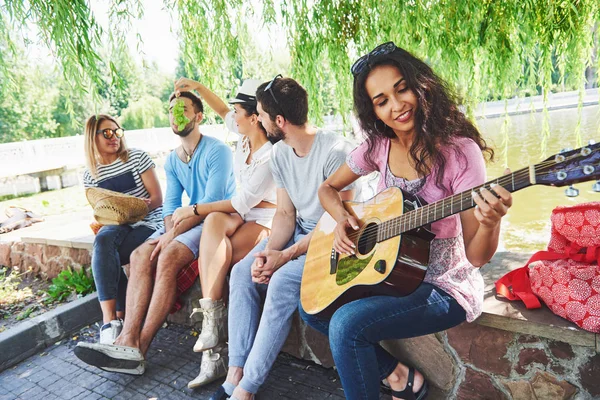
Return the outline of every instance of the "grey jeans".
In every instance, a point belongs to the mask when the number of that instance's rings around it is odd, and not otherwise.
[[[251,277],[251,266],[255,258],[253,254],[264,249],[267,242],[267,238],[260,243],[243,259],[233,267],[230,280],[230,295],[228,325],[229,331],[229,367],[243,367],[244,375],[238,386],[250,393],[256,393],[265,380],[290,331],[293,313],[298,309],[301,279],[306,256],[303,255],[285,264],[276,271],[268,284],[253,283]],[[294,236],[284,248],[289,247],[307,235],[297,225]],[[264,296],[265,301],[261,317],[261,303]]]

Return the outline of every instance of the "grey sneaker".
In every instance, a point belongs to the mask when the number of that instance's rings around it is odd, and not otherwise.
[[[200,387],[221,378],[226,377],[227,373],[228,355],[228,346],[224,344],[216,347],[211,350],[204,351],[202,355],[202,360],[198,376],[187,384],[188,388],[193,389]]]
[[[202,352],[213,348],[219,344],[227,340],[227,310],[222,299],[215,301],[209,298],[204,298],[199,301],[200,305],[200,309],[194,309],[194,313],[199,312],[203,313],[202,330],[193,349],[194,352]]]
[[[123,323],[122,320],[113,320],[109,323],[105,324],[100,328],[100,337],[99,344],[107,344],[112,345],[121,332],[123,327]]]

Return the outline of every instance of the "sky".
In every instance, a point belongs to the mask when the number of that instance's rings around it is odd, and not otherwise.
[[[137,50],[138,46],[138,41],[137,34],[139,33],[142,39],[141,49],[144,57],[147,61],[156,61],[162,71],[168,73],[174,72],[177,65],[177,61],[179,52],[179,42],[177,38],[176,32],[179,26],[176,13],[172,18],[169,10],[166,9],[162,0],[143,0],[144,14],[140,20],[134,20],[132,24],[132,29],[126,39],[132,54],[141,62],[140,55]],[[90,5],[96,19],[103,29],[109,29],[109,2],[106,0],[91,0]]]
[[[179,41],[177,32],[180,27],[178,14],[176,10],[167,10],[162,0],[143,0],[144,14],[142,18],[132,22],[132,29],[129,33],[127,40],[132,54],[141,62],[140,55],[136,50],[138,45],[137,32],[141,37],[143,42],[141,48],[144,58],[148,61],[156,61],[163,72],[172,73],[176,70],[179,53]],[[264,51],[276,53],[286,47],[286,37],[282,27],[272,26],[268,29],[263,26],[260,20],[248,18],[246,22],[250,31],[255,37],[253,42]],[[91,9],[98,22],[104,29],[108,29],[109,4],[110,0],[90,0]],[[250,1],[250,5],[259,11],[262,6],[259,0],[245,0]]]

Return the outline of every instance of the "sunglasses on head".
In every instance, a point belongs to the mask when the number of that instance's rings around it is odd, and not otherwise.
[[[278,74],[268,83],[264,90],[264,92],[269,92],[271,95],[276,104],[279,106],[280,114],[281,115],[285,118],[285,114],[284,114],[280,104],[275,95],[273,91],[272,87],[275,81],[279,78],[283,78],[281,74]]]
[[[366,54],[361,57],[352,65],[351,70],[353,76],[357,76],[363,72],[369,64],[371,57],[390,54],[399,48],[391,41],[377,46],[370,53]]]
[[[113,129],[107,128],[105,129],[96,131],[96,134],[102,134],[104,138],[109,140],[113,138],[113,136],[115,136],[120,139],[124,136],[124,130],[121,128]]]

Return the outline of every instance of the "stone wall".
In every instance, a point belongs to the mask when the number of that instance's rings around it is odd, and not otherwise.
[[[475,323],[466,323],[445,332],[411,339],[383,342],[384,347],[400,360],[419,369],[432,385],[431,399],[488,400],[528,400],[595,399],[600,398],[600,356],[594,349],[546,339],[482,326]],[[333,365],[326,339],[296,319],[284,351],[301,358],[312,360],[327,366]]]
[[[459,326],[444,332],[411,339],[384,342],[383,346],[398,359],[420,370],[432,386],[430,399],[489,400],[536,400],[587,399],[600,398],[600,356],[594,349],[488,327],[472,323],[465,323]],[[334,366],[327,339],[321,334],[304,324],[296,312],[292,329],[284,347],[283,351],[296,357],[313,361],[326,367]],[[195,285],[184,297],[183,309],[169,317],[170,321],[185,325],[191,325],[189,316],[194,303],[201,295],[199,286]],[[193,325],[199,330],[202,321],[194,321]]]
[[[400,360],[419,369],[426,377],[432,386],[430,399],[491,400],[501,399],[520,400],[589,399],[600,398],[600,356],[595,349],[502,330],[471,323],[466,323],[447,331],[417,338],[384,342],[384,347]],[[69,265],[75,268],[90,264],[90,250],[28,243],[15,242],[11,243],[0,243],[0,265],[17,266],[22,272],[31,268],[33,272],[47,278],[52,278]],[[313,361],[328,367],[334,366],[327,340],[324,336],[304,324],[296,313],[290,334],[283,350],[296,357]],[[178,313],[168,316],[170,321],[191,326],[189,315],[201,295],[199,284],[183,295],[183,308]],[[199,329],[201,320],[193,323]]]
[[[458,374],[450,395],[460,399],[561,399],[591,399],[600,397],[600,355],[592,348],[577,346],[528,335],[523,335],[475,324],[463,324],[444,333],[441,341],[451,354],[458,368]]]
[[[32,273],[40,276],[45,279],[50,279],[54,278],[63,270],[70,266],[78,271],[82,266],[88,266],[92,263],[89,249],[81,249],[40,244],[17,242],[2,242],[0,245],[0,265],[12,267],[17,267],[20,271],[24,272],[31,269]]]

